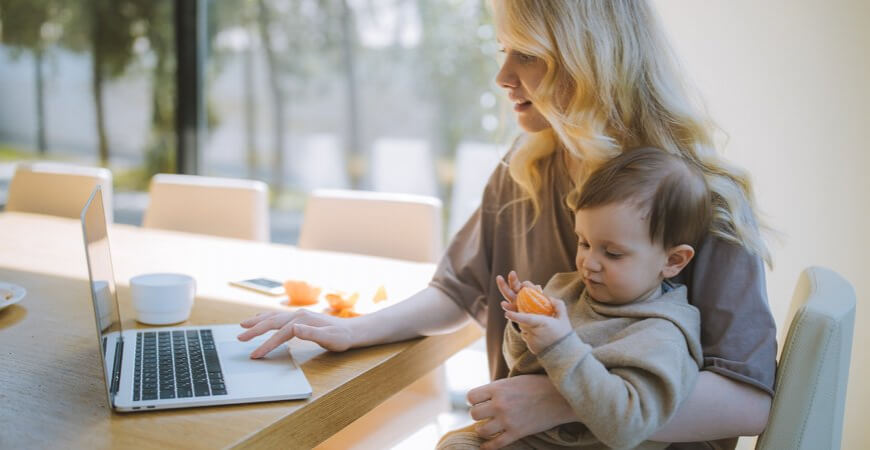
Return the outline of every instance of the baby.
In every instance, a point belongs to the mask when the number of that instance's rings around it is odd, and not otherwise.
[[[555,310],[552,316],[518,312],[517,296],[520,289],[541,289],[511,272],[506,280],[499,275],[497,285],[507,301],[502,302],[507,320],[503,351],[512,376],[545,372],[575,412],[580,422],[567,424],[524,438],[510,448],[665,448],[667,444],[646,440],[671,418],[682,400],[692,391],[702,361],[699,312],[688,303],[686,287],[668,282],[690,263],[696,245],[708,231],[712,214],[711,197],[702,173],[679,158],[652,147],[627,151],[603,165],[587,178],[573,207],[578,243],[575,272],[554,275],[543,290]],[[440,440],[439,448],[474,448],[491,436],[477,436],[473,426],[450,433]]]

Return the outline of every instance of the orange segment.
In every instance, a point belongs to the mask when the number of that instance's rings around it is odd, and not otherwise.
[[[551,301],[542,293],[534,289],[527,286],[524,286],[519,292],[517,296],[517,307],[520,312],[526,313],[547,315],[551,316],[555,316],[555,309]]]
[[[288,280],[284,282],[284,287],[285,291],[288,296],[288,304],[295,306],[304,306],[316,304],[321,291],[321,288],[311,285],[305,281],[293,280]]]
[[[379,286],[373,298],[373,303],[376,303],[387,300],[387,294],[384,286],[382,285],[380,286]]]

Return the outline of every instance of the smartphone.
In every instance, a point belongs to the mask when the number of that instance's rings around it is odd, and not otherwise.
[[[269,278],[252,278],[254,279],[249,279],[237,281],[231,281],[230,284],[236,286],[256,291],[264,294],[276,296],[285,294],[283,283]]]

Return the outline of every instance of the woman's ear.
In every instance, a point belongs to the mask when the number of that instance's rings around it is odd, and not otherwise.
[[[665,278],[671,278],[679,274],[686,265],[690,262],[693,257],[695,252],[692,246],[686,244],[682,244],[670,248],[667,252],[667,260],[665,265],[662,270],[662,276]]]

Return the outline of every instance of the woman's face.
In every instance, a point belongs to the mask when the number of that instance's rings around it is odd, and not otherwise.
[[[522,129],[528,132],[538,132],[549,128],[550,124],[529,99],[529,93],[534,91],[546,74],[546,65],[544,61],[536,57],[524,54],[509,48],[504,48],[505,58],[501,68],[496,77],[496,82],[507,91],[508,97],[514,105],[514,110],[517,116],[518,123]]]

